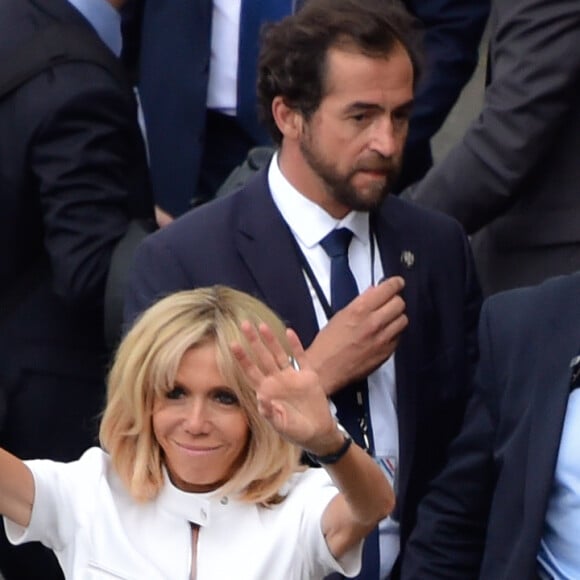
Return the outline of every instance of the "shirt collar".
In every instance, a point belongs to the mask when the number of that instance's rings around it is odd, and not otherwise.
[[[334,229],[344,227],[350,229],[357,238],[366,246],[369,242],[369,217],[367,212],[351,211],[343,218],[339,220],[328,214],[325,210],[302,194],[290,184],[279,168],[278,159],[278,152],[273,157],[268,170],[268,181],[272,197],[275,204],[293,233],[296,237],[305,247],[310,248],[316,246],[329,233]]]
[[[68,0],[70,4],[76,8],[95,30],[101,39],[116,56],[120,58],[122,47],[121,18],[120,13],[106,0]]]
[[[209,525],[211,516],[212,505],[215,505],[216,495],[216,491],[205,493],[191,493],[183,491],[176,487],[171,481],[165,468],[164,469],[164,484],[157,498],[158,505],[163,509],[179,517],[201,526]]]

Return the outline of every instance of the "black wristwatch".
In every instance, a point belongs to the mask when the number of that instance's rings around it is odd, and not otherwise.
[[[342,425],[338,424],[338,428],[344,436],[344,441],[340,448],[334,453],[321,456],[316,455],[306,451],[305,452],[308,457],[313,463],[321,465],[331,465],[336,463],[346,454],[352,443],[352,439]]]

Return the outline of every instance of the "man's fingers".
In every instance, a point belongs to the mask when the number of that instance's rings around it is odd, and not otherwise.
[[[400,276],[393,276],[383,280],[375,286],[368,289],[368,290],[375,289],[374,293],[371,292],[371,295],[376,295],[376,299],[380,303],[390,299],[394,296],[401,293],[405,286],[405,280]]]
[[[385,328],[385,332],[388,336],[387,335],[387,339],[393,340],[398,338],[408,325],[408,317],[404,314],[402,314],[391,321]]]
[[[355,308],[359,308],[364,311],[371,312],[381,307],[402,291],[405,285],[404,279],[399,276],[394,276],[384,280],[377,285],[368,288],[352,301],[348,308],[352,305]]]
[[[405,312],[406,304],[400,295],[394,295],[389,301],[377,308],[375,312],[370,315],[375,316],[384,323],[387,323],[398,318]]]

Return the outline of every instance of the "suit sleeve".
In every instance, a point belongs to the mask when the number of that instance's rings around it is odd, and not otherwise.
[[[478,329],[478,325],[483,301],[481,289],[477,275],[474,259],[470,244],[468,239],[462,229],[462,238],[466,265],[465,284],[464,307],[465,333],[465,342],[468,365],[469,377],[473,378],[479,358]]]
[[[494,485],[493,444],[498,402],[494,397],[491,387],[495,377],[495,373],[487,310],[484,304],[479,332],[481,357],[476,375],[474,392],[469,402],[461,431],[451,446],[448,463],[441,474],[434,481],[428,493],[419,505],[417,523],[406,546],[402,567],[402,580],[456,579],[477,578],[483,554],[488,513]]]
[[[491,82],[486,90],[482,112],[469,128],[464,137],[441,163],[431,170],[410,195],[417,203],[446,212],[458,219],[469,233],[473,233],[501,214],[510,203],[514,191],[518,191],[530,171],[541,162],[545,152],[550,150],[569,109],[577,106],[577,88],[580,75],[580,12],[576,2],[541,0],[515,0],[500,7],[491,40],[494,58]]]
[[[211,30],[213,3],[209,0],[197,0],[193,1],[141,0],[143,4],[139,62],[139,91],[146,127],[150,158],[151,175],[156,204],[173,216],[179,216],[191,208],[191,200],[195,197],[200,159],[201,138],[205,121],[211,40]]]
[[[50,258],[55,292],[71,305],[92,305],[101,303],[112,251],[127,229],[130,209],[129,198],[133,188],[131,180],[135,175],[136,150],[132,104],[126,94],[117,87],[107,73],[95,67],[64,65],[55,70],[30,84],[20,98],[24,110],[35,116],[40,106],[43,119],[35,133],[30,146],[30,167],[39,191],[44,231],[44,242]],[[45,95],[39,105],[38,93]]]
[[[424,73],[417,89],[404,158],[403,179],[409,182],[421,177],[431,164],[430,140],[439,129],[457,100],[463,88],[470,78],[477,64],[479,47],[489,12],[490,0],[408,0],[406,4],[409,11],[421,22],[423,29],[423,44],[425,56]]]
[[[124,321],[125,331],[141,313],[158,300],[173,292],[193,288],[193,283],[190,277],[186,273],[177,257],[173,253],[159,238],[159,234],[163,233],[163,229],[157,234],[153,234],[144,239],[137,248],[131,268],[124,304]]]

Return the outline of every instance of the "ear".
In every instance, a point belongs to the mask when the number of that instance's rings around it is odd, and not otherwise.
[[[288,139],[295,140],[302,134],[304,120],[302,114],[294,109],[288,106],[282,96],[277,96],[273,99],[272,106],[272,114],[278,128],[284,137]]]

